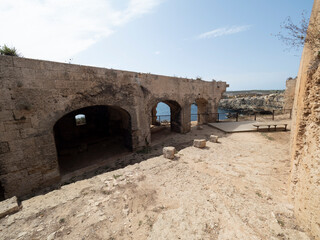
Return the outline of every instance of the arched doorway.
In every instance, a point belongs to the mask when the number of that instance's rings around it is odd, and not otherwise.
[[[129,151],[132,149],[131,122],[130,114],[120,107],[112,106],[92,106],[79,109],[69,113],[64,116],[57,121],[53,128],[59,163],[60,171],[62,175],[94,164],[100,164],[105,161],[110,160],[114,157]]]
[[[181,106],[175,101],[170,100],[166,100],[164,101],[160,101],[152,107],[151,114],[152,124],[157,125],[161,124],[166,123],[170,124],[170,127],[171,131],[176,132],[181,132]],[[168,108],[163,110],[162,108]]]
[[[159,135],[158,132],[163,132],[164,131],[169,133],[170,131],[172,132],[176,132],[180,133],[181,131],[181,106],[175,101],[170,100],[166,100],[164,101],[160,101],[154,105],[151,111],[151,130],[152,138],[154,138],[155,134]]]

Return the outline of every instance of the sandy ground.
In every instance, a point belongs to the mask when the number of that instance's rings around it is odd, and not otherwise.
[[[133,164],[111,172],[102,173],[91,178],[66,185],[57,190],[22,201],[22,211],[0,220],[0,239],[105,239],[109,240],[122,239],[222,239],[226,240],[237,239],[309,239],[296,223],[293,214],[293,208],[287,197],[287,186],[290,166],[288,150],[289,132],[253,133],[238,133],[226,135],[205,125],[201,131],[194,128],[189,134],[169,134],[165,131],[155,137],[150,151],[131,154],[125,157]],[[220,135],[219,143],[208,143],[205,149],[192,148],[192,140],[196,138],[208,138],[210,134]],[[173,161],[160,156],[163,146],[174,145],[179,151]]]

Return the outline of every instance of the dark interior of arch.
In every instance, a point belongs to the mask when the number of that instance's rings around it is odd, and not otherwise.
[[[170,107],[170,125],[171,131],[180,133],[181,131],[181,106],[175,101],[170,100],[166,100],[164,101],[160,101],[166,104]],[[156,108],[158,104],[157,104],[153,107],[152,112],[152,116],[154,115],[153,112],[155,108]]]
[[[130,115],[124,110],[118,107],[112,106],[93,106],[80,109],[67,114],[57,121],[54,127],[54,133],[61,175],[94,164],[98,164],[118,155],[132,150],[131,123]],[[85,116],[85,121],[81,125],[77,125],[75,117],[80,115]]]
[[[0,183],[0,201],[5,200],[5,189],[3,187],[1,181]]]

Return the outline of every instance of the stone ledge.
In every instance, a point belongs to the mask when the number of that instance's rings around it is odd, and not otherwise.
[[[20,208],[18,204],[17,199],[16,197],[12,197],[12,198],[5,200],[1,202],[0,203],[0,218],[2,218],[8,215],[14,214],[14,213],[18,212]]]

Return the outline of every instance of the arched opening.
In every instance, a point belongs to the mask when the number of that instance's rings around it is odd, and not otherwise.
[[[61,175],[95,164],[100,164],[106,162],[106,159],[112,165],[112,160],[114,157],[129,151],[132,149],[131,122],[130,114],[121,108],[114,106],[93,106],[76,110],[67,114],[57,121],[53,128]]]
[[[198,108],[196,103],[192,103],[191,106],[191,127],[195,126],[196,124],[197,126],[198,121],[197,123],[198,119]]]
[[[211,114],[208,111],[208,101],[202,98],[199,98],[195,100],[195,101],[191,106],[191,121],[197,121],[197,124],[202,124],[207,123],[208,115],[209,114]]]
[[[181,133],[181,108],[179,104],[177,102],[169,100],[159,102],[155,105],[154,105],[151,111],[151,132],[154,136],[154,134],[164,130],[169,131]]]

